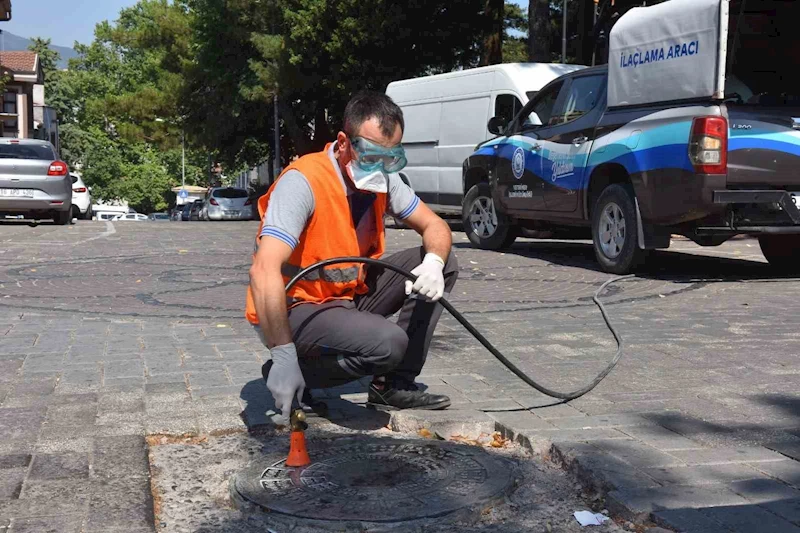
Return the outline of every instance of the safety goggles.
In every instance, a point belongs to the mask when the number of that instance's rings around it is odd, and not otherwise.
[[[356,162],[361,169],[367,171],[372,171],[382,168],[384,172],[389,173],[398,172],[406,166],[407,162],[404,148],[400,145],[391,148],[387,148],[374,143],[362,137],[357,137],[352,140],[352,146],[357,155]]]

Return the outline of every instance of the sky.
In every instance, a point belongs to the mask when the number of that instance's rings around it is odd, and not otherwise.
[[[115,20],[121,9],[136,4],[135,0],[12,0],[12,20],[8,22],[0,22],[0,29],[26,38],[39,37],[50,38],[55,45],[72,47],[75,41],[85,44],[92,42],[95,24],[104,20]],[[512,0],[526,9],[529,0]]]
[[[85,44],[90,43],[93,39],[95,24],[104,20],[115,20],[121,9],[135,4],[137,0],[12,0],[12,20],[8,22],[0,22],[0,29],[26,38],[39,37],[50,38],[55,45],[72,47],[75,41]]]

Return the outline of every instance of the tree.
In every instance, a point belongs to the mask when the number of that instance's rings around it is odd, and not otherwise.
[[[524,34],[528,32],[528,19],[527,15],[518,4],[510,2],[505,3],[504,38],[502,45],[502,54],[503,62],[509,63],[526,62],[528,61],[527,39]]]
[[[59,113],[61,128],[62,156],[72,167],[82,171],[85,182],[93,187],[93,196],[102,200],[124,199],[138,211],[163,210],[175,197],[169,190],[180,183],[181,157],[183,72],[192,57],[190,46],[190,12],[183,1],[142,0],[130,8],[123,9],[116,24],[102,22],[96,26],[94,41],[88,45],[75,45],[80,57],[71,60],[69,71],[56,72],[55,84],[48,84],[47,100]],[[206,155],[204,149],[193,149],[190,141],[187,153],[187,180],[189,184],[205,182]]]
[[[32,39],[28,49],[29,50],[37,53],[39,57],[39,61],[43,71],[46,82],[52,79],[54,73],[57,72],[57,65],[61,58],[60,53],[51,48],[51,39],[37,38]]]
[[[485,12],[489,26],[488,34],[484,42],[482,65],[488,65],[503,63],[503,44],[506,28],[504,23],[506,13],[504,0],[486,0]]]
[[[188,72],[186,100],[190,128],[201,135],[203,144],[213,148],[230,165],[265,157],[272,132],[272,98],[277,92],[281,109],[284,157],[317,149],[332,138],[334,128],[339,127],[344,106],[353,92],[366,88],[383,91],[392,80],[474,66],[479,63],[486,30],[485,0],[411,0],[403,3],[390,0],[277,0],[273,2],[254,0],[189,0],[194,16],[194,43],[198,58]]]
[[[530,62],[551,62],[551,23],[550,0],[529,0],[528,12],[529,26],[529,48],[528,53]]]

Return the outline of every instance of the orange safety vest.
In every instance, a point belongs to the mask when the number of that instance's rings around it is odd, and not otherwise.
[[[292,163],[285,169],[263,197],[258,200],[258,208],[261,220],[256,239],[257,243],[260,236],[269,199],[278,181],[288,170],[297,170],[305,176],[313,193],[315,209],[287,263],[282,268],[284,285],[304,268],[323,260],[348,256],[362,256],[346,192],[328,154],[329,143],[322,152],[305,155]],[[354,263],[344,263],[329,266],[310,273],[291,288],[287,295],[287,304],[291,307],[304,302],[321,303],[337,299],[352,300],[356,295],[367,293],[365,265]],[[367,256],[371,258],[380,258],[385,251],[384,220],[388,195],[379,192],[372,208],[375,218],[373,244]],[[248,286],[245,315],[249,322],[255,325],[259,323],[252,294],[252,289]]]

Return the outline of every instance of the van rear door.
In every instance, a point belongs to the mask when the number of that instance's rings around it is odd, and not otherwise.
[[[800,193],[800,85],[795,81],[800,70],[800,37],[797,31],[797,22],[800,18],[800,3],[784,0],[732,0],[730,7],[728,58],[725,95],[729,127],[728,154],[728,188],[782,189]]]

